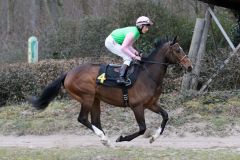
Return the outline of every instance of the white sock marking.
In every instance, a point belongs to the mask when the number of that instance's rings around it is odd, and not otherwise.
[[[104,134],[102,131],[93,125],[92,126],[92,127],[96,135],[102,138],[103,138]]]
[[[160,135],[160,133],[162,129],[160,126],[156,131],[154,135],[152,136],[155,141]]]
[[[93,125],[92,126],[92,127],[96,135],[101,138],[101,141],[103,145],[111,147],[109,146],[111,146],[110,142],[107,137],[107,136],[104,135],[103,131],[102,131]]]

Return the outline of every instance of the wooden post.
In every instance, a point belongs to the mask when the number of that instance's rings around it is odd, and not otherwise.
[[[205,22],[203,18],[197,18],[192,39],[190,48],[188,56],[192,62],[193,64],[194,67],[196,63],[197,54],[199,49],[199,48],[202,35],[204,27]],[[184,92],[190,89],[190,85],[192,78],[192,77],[191,73],[186,73],[188,74],[184,74],[182,82],[181,91],[182,92]]]
[[[207,10],[205,14],[205,23],[203,33],[201,39],[201,44],[200,44],[197,56],[196,64],[193,70],[193,74],[195,75],[192,79],[191,85],[190,88],[194,90],[198,89],[197,88],[198,82],[199,79],[197,78],[199,77],[201,68],[202,60],[204,56],[206,49],[206,45],[208,34],[209,29],[211,21],[211,16],[208,10]]]
[[[208,10],[212,17],[215,22],[219,28],[223,35],[227,41],[229,45],[232,49],[234,52],[235,48],[235,47],[232,42],[223,28],[221,24],[218,20],[216,16],[210,7],[209,6]]]

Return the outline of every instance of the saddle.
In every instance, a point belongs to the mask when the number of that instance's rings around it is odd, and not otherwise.
[[[121,87],[131,88],[135,82],[136,81],[139,70],[139,68],[140,64],[138,62],[135,62],[131,63],[126,72],[126,76],[125,76],[127,83],[125,84],[121,84],[117,83],[117,79],[119,78],[119,73],[121,65],[113,64],[101,64],[100,67],[98,75],[96,81],[97,84],[106,86],[110,87],[123,88]]]
[[[126,76],[125,77],[127,82],[129,82],[125,84],[121,84],[117,83],[117,79],[119,78],[119,73],[121,65],[111,64],[106,64],[108,65],[102,64],[101,63],[100,67],[98,75],[96,79],[96,83],[99,85],[103,85],[105,86],[118,88],[122,88],[122,89],[124,104],[127,108],[129,106],[128,89],[132,87],[136,80],[140,69],[140,63],[135,61],[131,63],[126,72]]]

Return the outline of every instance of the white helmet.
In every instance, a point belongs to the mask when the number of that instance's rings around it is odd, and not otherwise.
[[[136,21],[136,26],[140,28],[145,25],[149,25],[149,26],[153,25],[153,23],[149,18],[145,16],[143,16],[139,17]]]

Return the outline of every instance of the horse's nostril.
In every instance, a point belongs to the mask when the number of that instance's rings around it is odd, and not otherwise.
[[[191,72],[193,68],[191,67],[193,66],[189,66],[187,69],[188,72]]]

